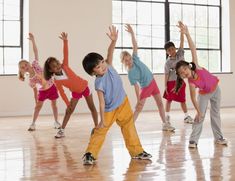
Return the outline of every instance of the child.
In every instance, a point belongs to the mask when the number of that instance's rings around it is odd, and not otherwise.
[[[196,51],[196,48],[192,40],[187,27],[183,24],[180,24],[179,27],[182,33],[186,35],[191,52],[192,56],[192,64],[184,61],[179,61],[176,65],[177,80],[176,84],[175,91],[178,92],[182,85],[183,79],[187,77],[189,84],[191,100],[197,112],[193,125],[193,129],[189,141],[189,148],[196,148],[202,129],[202,125],[205,117],[208,101],[210,101],[211,105],[210,112],[211,124],[214,137],[216,144],[227,145],[227,141],[223,137],[221,130],[220,107],[221,94],[220,89],[218,85],[219,79],[215,76],[210,73],[205,69],[199,66],[198,63]],[[196,88],[200,88],[199,89],[198,101],[196,101]]]
[[[54,124],[55,128],[60,128],[61,124],[57,121],[58,117],[58,112],[56,102],[57,97],[58,99],[58,93],[52,79],[50,79],[46,81],[43,76],[43,71],[39,64],[38,59],[38,52],[37,48],[33,34],[29,33],[29,39],[32,42],[35,59],[31,65],[28,61],[24,60],[21,60],[18,65],[19,67],[19,79],[22,81],[26,80],[25,79],[25,74],[28,73],[29,75],[29,85],[33,88],[35,101],[36,106],[35,106],[32,123],[29,128],[28,131],[35,131],[35,123],[44,102],[44,100],[48,99],[51,100],[51,104],[54,116],[55,121]],[[39,87],[40,85],[39,92],[36,86],[38,83]]]
[[[160,116],[162,120],[163,124],[163,128],[161,128],[165,131],[174,131],[175,128],[170,125],[170,122],[167,122],[165,118],[165,113],[164,108],[160,94],[160,92],[152,74],[152,73],[146,65],[142,62],[140,60],[137,54],[138,47],[132,27],[128,24],[124,27],[126,27],[126,31],[130,33],[132,41],[133,48],[133,52],[132,57],[129,52],[125,51],[121,52],[121,61],[125,66],[127,68],[129,81],[130,81],[131,85],[134,85],[135,90],[137,99],[137,103],[135,109],[134,116],[134,120],[135,122],[144,105],[147,98],[151,96],[153,96],[154,99],[158,107]],[[139,84],[141,88],[141,92],[139,89]]]
[[[64,130],[80,98],[84,97],[90,110],[92,114],[92,116],[95,126],[97,126],[98,122],[98,116],[93,100],[91,92],[88,86],[88,82],[77,75],[73,72],[69,66],[68,61],[68,45],[67,34],[64,32],[62,32],[60,37],[59,38],[63,40],[64,46],[63,53],[64,51],[64,57],[62,65],[57,59],[53,57],[49,57],[46,61],[44,67],[44,71],[45,77],[48,81],[54,74],[55,83],[57,87],[62,98],[67,106],[66,112],[63,121],[61,129],[56,133],[58,134],[54,137],[56,138],[60,138],[65,137]],[[64,92],[63,86],[67,88],[71,91],[72,95],[70,102],[69,101],[65,93]]]
[[[184,60],[184,48],[183,50],[184,42],[184,35],[185,34],[181,33],[180,38],[180,46],[177,52],[175,46],[173,42],[167,42],[164,47],[166,51],[167,56],[168,56],[167,60],[165,64],[165,91],[163,96],[166,100],[166,118],[169,122],[170,118],[170,114],[169,114],[171,106],[172,101],[175,101],[180,103],[183,111],[185,115],[184,120],[185,123],[189,123],[191,124],[193,123],[193,119],[188,115],[187,111],[187,107],[185,101],[186,101],[185,96],[185,89],[186,85],[184,81],[182,85],[182,86],[177,95],[174,91],[174,89],[177,77],[175,70],[176,63],[182,60]],[[179,22],[180,25],[183,22]]]
[[[90,141],[83,160],[84,165],[90,165],[94,164],[101,147],[104,141],[107,132],[115,120],[121,128],[122,132],[125,142],[127,148],[132,158],[144,159],[148,159],[152,157],[152,156],[144,151],[139,140],[133,120],[133,114],[127,97],[125,92],[123,88],[122,82],[120,77],[116,71],[112,66],[113,57],[113,53],[118,35],[118,32],[114,26],[109,28],[110,34],[106,33],[111,40],[111,43],[108,49],[107,59],[105,61],[100,54],[96,53],[90,53],[86,55],[83,61],[83,66],[86,72],[90,75],[96,75],[95,88],[97,92],[99,100],[100,110],[100,116],[101,120],[98,126],[94,131],[94,132],[91,136]]]

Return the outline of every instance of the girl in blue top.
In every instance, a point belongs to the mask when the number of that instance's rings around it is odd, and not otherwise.
[[[125,51],[124,50],[121,54],[121,61],[125,66],[127,68],[129,81],[130,81],[131,85],[134,85],[135,90],[137,99],[137,103],[135,108],[134,117],[134,121],[136,120],[144,105],[147,98],[151,96],[153,96],[159,110],[159,113],[163,123],[163,128],[161,128],[165,131],[173,131],[175,128],[170,125],[170,122],[166,122],[164,106],[163,105],[161,97],[160,92],[157,85],[152,73],[146,65],[142,62],[140,60],[137,54],[138,47],[132,27],[128,24],[125,26],[127,32],[130,33],[132,41],[133,49],[133,55],[131,56],[129,52]],[[141,91],[139,87],[139,85],[141,87]]]

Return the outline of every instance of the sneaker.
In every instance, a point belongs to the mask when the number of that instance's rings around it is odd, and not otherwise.
[[[184,123],[186,123],[193,124],[194,122],[193,118],[190,116],[188,116],[184,118]]]
[[[61,138],[65,137],[64,130],[62,129],[60,129],[55,136],[55,138]]]
[[[29,128],[28,127],[28,131],[35,131],[35,124],[31,124]]]
[[[227,145],[228,143],[226,139],[222,138],[221,138],[217,140],[215,140],[215,144],[222,145]]]
[[[83,165],[91,165],[95,164],[96,159],[95,161],[95,159],[90,152],[88,152],[84,154],[83,159]]]
[[[197,148],[197,143],[194,141],[189,141],[189,146],[187,147],[192,148]]]
[[[143,152],[131,158],[136,159],[147,160],[151,158],[152,156],[152,155],[144,151]]]
[[[176,129],[172,126],[171,126],[169,122],[167,122],[163,123],[163,125],[162,130],[165,131],[173,131]]]
[[[60,129],[61,128],[61,124],[57,121],[55,121],[54,124],[54,128],[56,129]]]

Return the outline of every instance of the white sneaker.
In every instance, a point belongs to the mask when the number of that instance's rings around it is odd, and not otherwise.
[[[184,118],[184,123],[186,123],[193,124],[194,122],[193,118],[190,116],[188,116]]]
[[[219,138],[221,139],[215,140],[215,144],[222,145],[227,145],[228,143],[229,142],[225,139],[223,138]]]
[[[54,124],[54,128],[56,129],[60,129],[61,128],[61,124],[57,121],[55,121]]]
[[[162,130],[165,131],[173,131],[176,129],[172,126],[171,126],[169,122],[165,122],[164,124],[163,122]]]
[[[28,131],[35,131],[36,127],[35,129],[36,125],[35,124],[31,124],[29,128],[28,127]]]
[[[55,138],[61,138],[65,137],[64,130],[62,129],[60,129],[55,136]]]

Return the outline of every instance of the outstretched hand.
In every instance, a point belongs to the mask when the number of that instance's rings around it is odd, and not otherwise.
[[[177,26],[180,30],[180,32],[186,35],[189,34],[188,28],[185,24],[184,25],[182,21],[178,21],[178,25]]]
[[[125,27],[125,29],[128,33],[133,34],[134,32],[130,24],[126,24]]]
[[[28,39],[32,41],[34,40],[34,35],[31,33],[29,33],[29,35]]]
[[[67,40],[68,34],[64,32],[63,31],[59,37],[59,38],[63,40]]]
[[[111,25],[113,26],[109,27],[109,33],[106,33],[106,34],[112,41],[116,41],[118,37],[118,31],[115,26]]]

